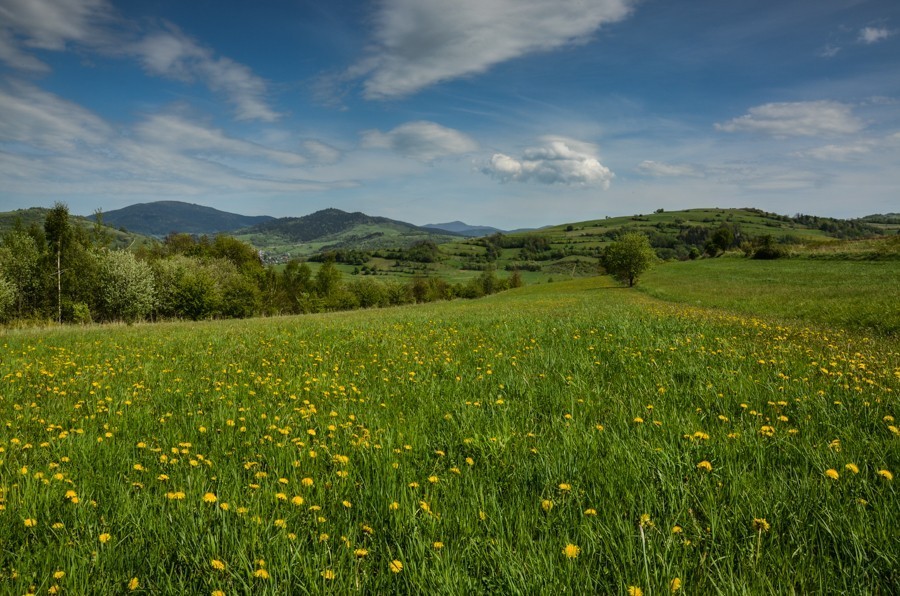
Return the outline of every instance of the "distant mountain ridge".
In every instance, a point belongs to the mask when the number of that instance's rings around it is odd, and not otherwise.
[[[158,201],[147,203],[141,203],[102,213],[102,220],[106,225],[160,238],[164,237],[171,233],[185,233],[197,235],[227,233],[263,223],[275,219],[270,216],[248,216],[231,213],[209,207],[177,201]],[[94,220],[95,216],[91,215],[87,219]]]
[[[507,231],[489,226],[473,226],[457,220],[457,221],[433,224],[427,224],[421,227],[441,230],[455,233],[470,237],[479,237],[489,235],[495,233],[507,233]]]

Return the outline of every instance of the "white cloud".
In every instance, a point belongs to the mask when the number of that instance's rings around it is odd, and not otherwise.
[[[637,165],[637,170],[641,173],[656,177],[702,177],[703,173],[695,166],[688,164],[673,164],[648,160],[646,160]]]
[[[28,48],[61,51],[71,42],[95,45],[109,37],[103,27],[111,19],[114,12],[108,0],[0,0],[0,60],[19,70],[44,71],[49,68],[38,59],[24,52],[22,48]]]
[[[441,157],[462,154],[476,151],[479,147],[476,141],[460,131],[442,126],[433,122],[423,121],[416,121],[403,124],[385,133],[375,130],[365,131],[362,136],[362,146],[366,148],[383,148],[392,150],[402,155],[429,162]]]
[[[819,56],[825,58],[831,58],[835,56],[840,52],[842,48],[838,46],[826,45],[818,54]]]
[[[624,20],[629,14],[636,0],[384,0],[375,20],[375,40],[368,57],[351,69],[352,76],[369,76],[363,85],[367,98],[385,98],[409,95],[435,83],[485,71],[494,65],[524,55],[584,41],[602,25]]]
[[[871,153],[873,147],[871,143],[860,142],[846,145],[829,144],[804,151],[796,153],[795,156],[810,158],[823,161],[848,161]]]
[[[122,129],[111,126],[101,118],[80,106],[26,84],[0,86],[0,187],[6,193],[31,196],[36,195],[104,194],[116,196],[152,195],[173,197],[243,193],[294,193],[353,185],[344,178],[325,181],[310,179],[306,158],[298,153],[272,148],[230,136],[220,130],[180,115],[168,114],[152,115],[130,128]]]
[[[886,39],[891,36],[894,32],[882,27],[866,27],[860,30],[859,41],[866,44],[872,44]]]
[[[139,25],[121,20],[108,0],[0,0],[0,60],[19,70],[45,73],[50,67],[27,51],[32,49],[66,51],[73,45],[114,56],[127,56],[139,59],[148,73],[190,83],[199,81],[215,92],[222,94],[234,105],[237,119],[272,122],[280,116],[267,103],[267,83],[247,67],[196,42],[174,28],[149,34],[135,42],[133,36]]]
[[[517,159],[501,153],[494,154],[488,164],[482,168],[483,172],[502,181],[537,182],[545,184],[585,185],[599,185],[607,190],[614,175],[610,169],[600,163],[595,145],[564,137],[548,136],[542,138],[544,144],[539,147],[526,149],[521,158]]]
[[[243,120],[259,120],[269,122],[279,119],[279,114],[272,110],[266,101],[267,89],[266,82],[251,71],[248,67],[223,56],[217,56],[212,49],[202,46],[179,31],[172,30],[158,32],[147,36],[130,47],[129,51],[137,56],[149,73],[186,82],[199,80],[214,91],[223,93],[235,105],[237,118]]]
[[[803,102],[770,103],[750,108],[746,114],[722,124],[717,122],[716,129],[727,132],[758,132],[778,137],[795,136],[812,136],[842,134],[851,134],[859,131],[865,126],[852,112],[851,106],[839,102],[822,100]]]

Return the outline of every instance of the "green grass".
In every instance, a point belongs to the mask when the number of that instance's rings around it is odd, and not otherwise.
[[[878,471],[900,471],[896,424],[900,363],[896,342],[833,329],[823,331],[670,303],[595,278],[524,288],[480,300],[313,316],[206,323],[7,332],[0,353],[0,593],[124,593],[133,577],[143,593],[239,594],[368,593],[625,593],[630,585],[661,595],[677,576],[685,593],[893,593],[900,579],[898,483]],[[569,543],[581,549],[575,559],[563,554]],[[768,532],[754,526],[754,519],[766,519]]]
[[[713,306],[744,314],[771,316],[808,324],[852,329],[880,334],[900,334],[900,264],[896,261],[844,261],[793,259],[758,261],[736,258],[721,258],[684,262],[666,263],[654,268],[641,279],[640,289],[650,295],[665,300],[694,305]]]

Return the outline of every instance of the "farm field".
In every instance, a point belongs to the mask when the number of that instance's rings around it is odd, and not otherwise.
[[[166,593],[223,594],[384,593],[718,593],[892,593],[900,581],[900,502],[898,498],[900,354],[896,335],[883,335],[869,315],[897,321],[896,277],[864,262],[871,287],[835,286],[835,296],[817,297],[789,262],[773,264],[734,260],[734,267],[762,267],[739,282],[730,262],[722,259],[661,267],[642,280],[647,293],[620,288],[600,277],[526,287],[477,300],[275,319],[15,331],[0,339],[0,593]],[[771,279],[798,279],[775,299],[763,291],[739,313],[740,284],[750,291]],[[805,321],[785,322],[787,299],[811,301]],[[843,299],[866,318],[829,315]],[[894,298],[865,310],[870,289]],[[714,286],[705,267],[721,266]]]

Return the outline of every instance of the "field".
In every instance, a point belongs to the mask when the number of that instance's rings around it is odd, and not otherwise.
[[[830,311],[844,299],[854,312],[879,290],[884,319],[897,321],[896,265],[848,272],[827,261],[815,276],[821,284],[849,276],[859,283],[834,286],[835,297],[815,295],[792,266],[719,259],[661,267],[643,281],[647,293],[620,288],[600,277],[526,287],[478,300],[302,317],[9,332],[3,338],[0,365],[0,592],[255,594],[348,593],[671,593],[894,593],[900,582],[900,503],[898,499],[900,355],[896,334],[885,334],[869,316],[831,319]],[[803,322],[790,317],[787,299],[811,302]],[[787,285],[776,299],[757,288]],[[761,298],[737,300],[742,289]]]

